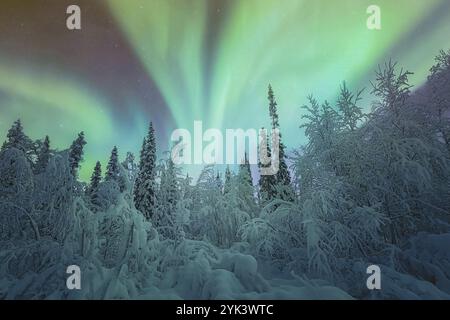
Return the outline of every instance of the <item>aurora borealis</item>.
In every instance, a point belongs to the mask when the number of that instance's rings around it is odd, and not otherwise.
[[[277,96],[283,137],[288,147],[297,147],[304,139],[300,129],[301,105],[305,104],[308,93],[334,102],[340,83],[345,80],[353,90],[369,86],[377,65],[390,58],[399,61],[400,65],[414,72],[412,83],[419,86],[425,80],[434,57],[440,49],[450,49],[450,0],[343,0],[339,1],[321,0],[115,0],[108,1],[7,0],[0,3],[0,141],[4,139],[8,128],[15,119],[21,118],[27,133],[34,139],[49,135],[55,148],[68,147],[78,132],[84,129],[88,143],[81,176],[87,178],[97,159],[105,162],[113,145],[117,145],[122,156],[128,151],[138,152],[149,120],[153,120],[158,134],[160,150],[168,147],[170,132],[176,128],[192,128],[194,120],[202,120],[205,127],[228,128],[258,128],[268,124],[267,85],[271,83]],[[65,27],[66,7],[71,4],[80,5],[82,12],[82,30],[70,31]],[[372,4],[380,5],[382,17],[382,30],[376,31],[366,29],[366,8]]]

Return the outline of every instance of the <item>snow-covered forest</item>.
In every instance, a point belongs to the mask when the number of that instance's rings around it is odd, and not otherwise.
[[[291,113],[298,113],[299,135],[303,129],[309,141],[304,145],[290,146],[280,145],[280,169],[275,176],[261,176],[256,186],[248,162],[244,161],[234,173],[232,168],[220,173],[215,166],[206,166],[195,182],[168,158],[156,158],[156,133],[150,124],[139,155],[123,154],[114,146],[106,168],[97,163],[88,184],[77,177],[88,139],[81,131],[67,150],[54,150],[50,136],[38,141],[29,138],[19,119],[11,126],[0,152],[0,299],[7,299],[172,299],[341,299],[450,299],[450,52],[441,51],[424,86],[412,90],[408,78],[410,74],[391,61],[379,67],[370,88],[374,102],[369,106],[362,105],[361,92],[353,92],[343,82],[337,102],[318,101],[310,95],[308,104]],[[368,290],[366,268],[373,263],[381,267],[381,290]],[[82,290],[68,290],[66,268],[70,265],[80,265]],[[275,93],[269,86],[267,114],[274,129],[285,130],[279,124]]]

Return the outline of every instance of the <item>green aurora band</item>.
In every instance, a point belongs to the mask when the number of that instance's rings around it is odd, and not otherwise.
[[[278,102],[283,137],[288,147],[295,147],[304,142],[304,136],[300,129],[301,105],[305,104],[307,95],[312,93],[319,99],[334,102],[341,83],[345,80],[353,90],[370,86],[377,65],[391,58],[400,62],[401,66],[414,72],[410,82],[417,86],[424,82],[438,50],[450,48],[450,8],[448,0],[369,0],[307,0],[232,0],[222,1],[192,0],[112,0],[107,2],[113,17],[163,97],[178,128],[192,129],[194,120],[203,120],[203,127],[257,129],[268,124],[267,97],[267,84],[272,83]],[[24,121],[27,133],[35,139],[50,134],[53,145],[59,148],[68,147],[78,131],[85,130],[88,142],[81,178],[87,179],[96,160],[101,159],[105,164],[112,144],[117,144],[122,155],[128,150],[138,151],[143,137],[135,133],[123,139],[126,128],[120,128],[120,118],[112,116],[105,100],[69,74],[59,75],[44,66],[20,66],[2,58],[0,53],[0,92],[8,92],[9,102],[1,106],[0,137],[3,141],[10,124],[19,116]],[[368,30],[366,26],[367,8],[371,3],[381,6],[382,30]],[[145,132],[145,122],[137,114],[136,119],[137,132]],[[169,141],[158,141],[161,146],[169,146]],[[371,101],[367,89],[365,101]]]

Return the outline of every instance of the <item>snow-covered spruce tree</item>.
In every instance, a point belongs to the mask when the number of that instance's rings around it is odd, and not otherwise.
[[[97,190],[102,179],[101,163],[98,161],[97,161],[90,179],[89,192],[91,194]]]
[[[34,171],[36,175],[37,174],[41,173],[45,170],[49,160],[51,156],[50,143],[49,137],[47,136],[46,136],[38,152],[37,161],[34,167]]]
[[[276,183],[274,187],[273,187],[276,191],[276,198],[286,201],[290,201],[294,200],[295,195],[294,191],[292,187],[290,175],[286,161],[285,146],[282,141],[281,132],[279,135],[279,152],[278,156],[279,160],[279,168],[276,174]],[[278,130],[280,133],[279,116],[278,117],[277,103],[271,85],[269,85],[268,89],[269,111],[271,122],[272,130]]]
[[[258,193],[259,200],[259,204],[262,208],[271,201],[276,198],[276,175],[260,175],[258,184],[259,188]],[[260,133],[260,143],[259,148],[265,145],[266,149],[266,155],[269,159],[271,157],[271,153],[269,140],[266,133],[265,135],[263,127]],[[261,169],[270,167],[270,163],[268,164],[262,164],[260,158],[258,162],[258,167],[261,173]]]
[[[157,187],[155,179],[156,177],[156,147],[155,134],[152,123],[150,121],[147,138],[144,138],[140,156],[139,171],[136,179],[134,189],[134,199],[135,207],[149,220],[151,219],[154,213]]]
[[[98,198],[99,185],[100,185],[102,179],[101,166],[101,162],[97,161],[90,179],[90,183],[87,191],[89,199],[93,208],[92,211],[97,211],[99,205]]]
[[[119,176],[119,168],[118,151],[116,146],[114,146],[111,152],[110,158],[108,162],[105,175],[105,179],[106,181],[117,180]]]
[[[78,134],[78,135],[77,139],[73,141],[69,149],[69,159],[70,168],[71,172],[74,177],[77,177],[78,171],[81,161],[83,161],[83,153],[84,153],[83,149],[86,144],[85,137],[84,138],[84,133],[83,131]]]
[[[7,135],[7,139],[4,144],[3,143],[2,150],[3,150],[7,148],[15,148],[23,152],[26,154],[28,150],[31,143],[31,141],[25,134],[23,130],[23,127],[20,119],[16,120],[8,131]]]
[[[105,176],[105,181],[109,182],[114,180],[118,185],[120,189],[120,192],[124,192],[128,184],[125,170],[119,162],[118,151],[115,145],[112,151],[110,158],[108,162],[106,171]]]

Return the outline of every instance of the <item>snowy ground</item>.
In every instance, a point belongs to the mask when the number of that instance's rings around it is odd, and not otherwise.
[[[140,271],[132,271],[129,263],[124,263],[112,268],[106,268],[95,261],[79,260],[83,278],[81,291],[70,291],[65,288],[65,264],[73,262],[66,252],[53,243],[22,243],[20,249],[12,247],[6,251],[4,246],[0,256],[1,262],[0,295],[2,299],[32,298],[69,299],[89,298],[102,299],[354,299],[350,294],[322,280],[309,280],[304,276],[293,274],[270,278],[261,276],[256,260],[251,256],[227,250],[217,249],[200,242],[186,241],[184,250],[187,258],[182,263],[166,266],[163,274],[154,269],[147,277]],[[356,261],[348,272],[348,283],[344,284],[357,298],[370,299],[450,299],[450,234],[434,235],[420,234],[411,240],[408,249],[378,258],[382,272],[382,289],[378,291],[369,291],[365,286],[365,263]],[[395,260],[395,269],[391,263]],[[36,255],[40,256],[38,261]]]

